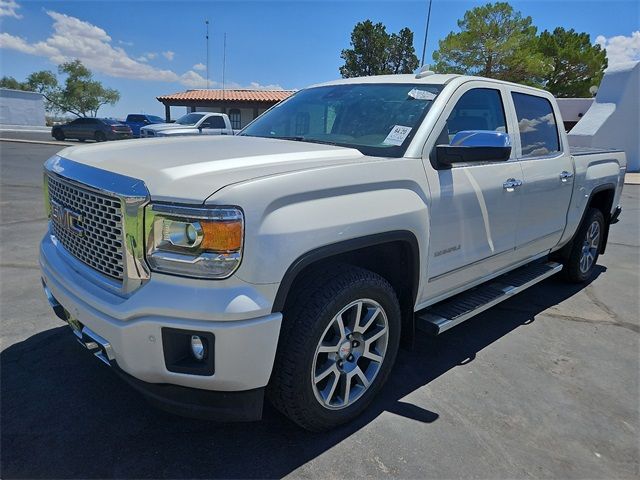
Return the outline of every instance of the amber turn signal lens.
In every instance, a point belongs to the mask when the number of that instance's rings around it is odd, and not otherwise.
[[[201,221],[201,225],[203,232],[203,238],[200,247],[202,250],[218,252],[222,252],[239,251],[242,245],[243,226],[241,221],[233,221],[229,222],[219,221]]]

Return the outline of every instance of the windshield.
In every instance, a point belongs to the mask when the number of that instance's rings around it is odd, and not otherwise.
[[[190,113],[185,115],[178,119],[175,123],[183,125],[194,125],[200,120],[201,120],[204,115],[205,114],[192,113]]]
[[[164,123],[165,120],[160,117],[151,115],[148,115],[147,117],[150,121],[158,123]]]
[[[107,118],[103,118],[102,121],[104,123],[108,125],[120,125],[121,123],[120,121],[112,119]]]
[[[438,94],[443,89],[441,85],[409,84],[346,84],[311,88],[300,91],[284,102],[276,106],[258,118],[243,130],[240,135],[254,136],[331,144],[356,148],[366,155],[399,157],[403,155],[414,133]]]

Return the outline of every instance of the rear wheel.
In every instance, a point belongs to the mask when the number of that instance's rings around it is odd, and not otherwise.
[[[564,275],[567,280],[571,282],[578,283],[584,282],[590,278],[597,261],[603,239],[605,224],[604,216],[600,210],[594,208],[590,208],[573,241],[568,258],[564,262]]]
[[[102,142],[107,140],[106,135],[102,132],[99,131],[95,132],[94,138],[96,142]]]
[[[287,416],[306,429],[316,431],[326,430],[351,420],[360,414],[369,404],[385,382],[397,355],[400,335],[400,307],[394,290],[386,280],[374,273],[363,269],[345,266],[333,268],[306,280],[304,287],[297,291],[294,304],[286,309],[283,327],[269,392],[272,403]]]
[[[53,132],[53,136],[56,140],[61,141],[65,140],[65,136],[62,130],[58,129]]]

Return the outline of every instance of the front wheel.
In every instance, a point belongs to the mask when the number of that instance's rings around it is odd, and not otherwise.
[[[283,326],[269,391],[270,400],[279,410],[304,428],[314,431],[326,430],[354,419],[368,406],[385,382],[397,355],[400,335],[400,307],[395,292],[389,283],[377,274],[360,268],[344,266],[333,268],[304,282],[304,287],[297,291],[294,304],[285,310]]]
[[[61,141],[65,140],[65,136],[62,130],[55,130],[53,134],[53,136],[57,141]]]
[[[107,140],[106,136],[103,132],[99,131],[98,131],[96,132],[95,133],[94,138],[96,142],[103,142]]]
[[[564,275],[567,280],[573,283],[581,283],[587,281],[591,276],[599,255],[600,249],[603,239],[605,224],[604,216],[600,210],[590,207],[573,241],[568,258],[564,262]]]

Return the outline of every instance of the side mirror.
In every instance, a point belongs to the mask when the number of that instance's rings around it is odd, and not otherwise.
[[[450,145],[437,145],[436,150],[437,162],[441,165],[450,166],[455,163],[505,161],[509,159],[511,152],[511,142],[508,134],[502,132],[483,130],[469,130],[458,132],[453,138]]]
[[[199,126],[198,129],[201,134],[202,132],[204,127],[203,126]]]

